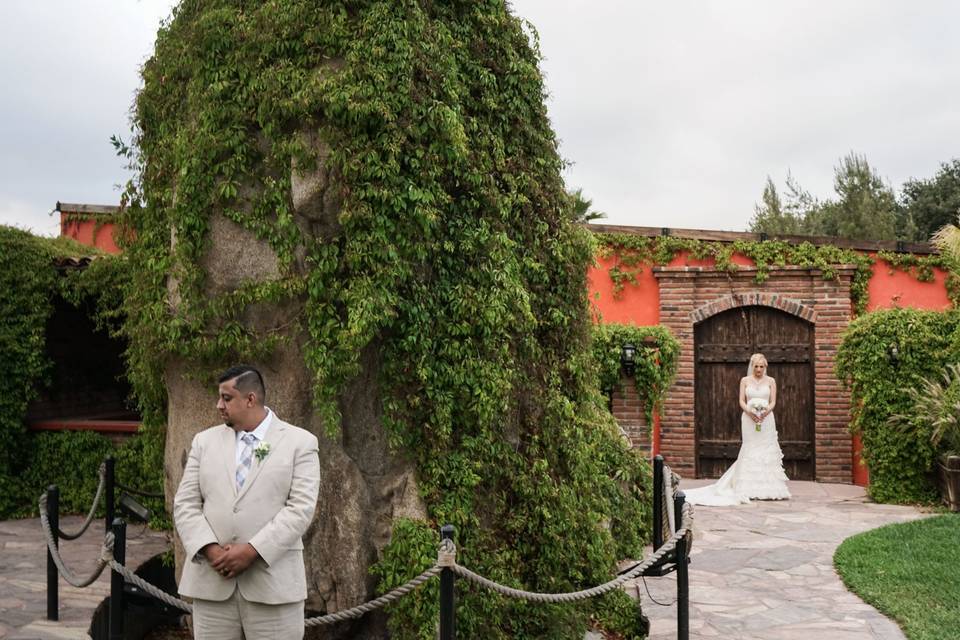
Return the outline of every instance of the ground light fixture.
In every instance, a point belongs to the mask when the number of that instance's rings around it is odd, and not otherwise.
[[[119,511],[124,514],[132,521],[145,523],[149,521],[151,515],[150,510],[143,505],[133,497],[127,493],[123,493],[118,502]]]

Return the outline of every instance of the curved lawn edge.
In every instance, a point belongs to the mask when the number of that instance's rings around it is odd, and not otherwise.
[[[954,640],[960,627],[960,514],[947,514],[904,523],[886,525],[848,538],[840,544],[833,556],[834,566],[847,588],[876,609],[896,621],[910,640]]]

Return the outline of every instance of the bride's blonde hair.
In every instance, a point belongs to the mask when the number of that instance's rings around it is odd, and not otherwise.
[[[769,366],[768,361],[762,353],[754,353],[751,357],[748,364],[747,372],[747,376],[753,375],[753,368],[756,361],[762,360],[765,365]]]

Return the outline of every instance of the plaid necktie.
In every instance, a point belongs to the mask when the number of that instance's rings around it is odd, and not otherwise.
[[[246,478],[251,468],[254,445],[258,439],[251,433],[246,433],[241,438],[245,445],[241,455],[241,459],[236,470],[236,482],[238,491],[242,488]]]

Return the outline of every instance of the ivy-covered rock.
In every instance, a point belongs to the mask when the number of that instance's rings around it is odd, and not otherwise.
[[[148,423],[167,423],[168,490],[176,485],[191,433],[214,422],[211,373],[236,360],[257,361],[268,373],[268,400],[281,415],[324,436],[321,455],[324,479],[318,516],[306,539],[312,610],[345,609],[420,572],[443,522],[456,525],[460,562],[501,582],[535,590],[564,592],[610,579],[618,558],[640,555],[648,534],[647,463],[626,449],[597,389],[584,278],[595,249],[591,235],[577,225],[560,175],[563,165],[547,116],[534,34],[500,2],[361,1],[317,3],[310,0],[184,0],[158,35],[155,55],[143,68],[144,85],[136,104],[133,164],[139,170],[125,197],[132,281],[125,298],[132,378]],[[472,638],[580,638],[591,617],[631,638],[640,633],[639,614],[622,593],[577,605],[533,606],[463,585],[458,608],[459,635]],[[407,597],[390,611],[390,628],[396,638],[433,638],[436,602],[426,593]],[[383,620],[372,614],[349,628],[322,632],[356,638],[384,636]]]

